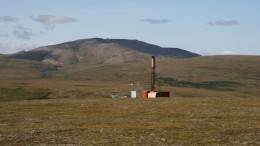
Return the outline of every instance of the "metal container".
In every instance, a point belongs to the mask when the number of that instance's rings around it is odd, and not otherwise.
[[[143,91],[143,98],[148,98],[148,93],[151,91]]]
[[[154,98],[158,97],[159,93],[158,95],[158,92],[150,91],[152,92],[148,93],[148,98]]]
[[[170,97],[170,92],[159,92],[159,97]]]
[[[137,96],[137,92],[135,91],[131,91],[131,98],[136,98]]]

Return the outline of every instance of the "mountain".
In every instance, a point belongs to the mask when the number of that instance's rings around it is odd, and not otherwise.
[[[14,90],[18,90],[16,94],[20,96],[20,89],[24,89],[33,94],[47,93],[51,92],[50,98],[95,97],[108,97],[112,92],[127,93],[131,90],[137,90],[139,94],[144,90],[150,90],[150,58],[144,61],[135,62],[120,64],[107,64],[94,62],[87,64],[78,64],[62,67],[40,61],[24,60],[5,57],[0,57],[0,70],[1,74],[0,79],[0,94],[3,92],[13,95]],[[204,57],[182,58],[179,59],[171,58],[157,59],[157,84],[162,88],[156,87],[162,91],[170,91],[173,97],[259,97],[260,93],[260,56],[208,56]],[[27,97],[26,93],[23,97]],[[131,82],[133,85],[129,86]]]
[[[153,55],[159,58],[183,58],[196,57],[201,55],[177,48],[165,48],[155,45],[150,44],[140,41],[136,40],[118,39],[109,39],[93,38],[91,39],[85,39],[68,42],[63,43],[55,45],[41,47],[34,49],[30,51],[24,51],[13,54],[9,56],[10,58],[30,60],[41,61],[59,65],[71,65],[81,63],[88,63],[93,61],[97,62],[106,63],[119,64],[127,62],[132,62],[136,61],[147,60],[152,55]]]
[[[26,52],[24,51],[9,55],[0,55],[0,70],[1,74],[0,79],[0,94],[5,93],[13,97],[14,89],[20,97],[21,92],[25,92],[24,97],[27,97],[27,90],[30,96],[36,94],[37,96],[43,92],[51,98],[96,97],[109,97],[111,92],[124,93],[129,93],[130,90],[137,90],[139,94],[144,90],[149,90],[150,86],[150,67],[151,55],[158,56],[156,74],[158,83],[163,91],[170,91],[173,97],[259,97],[260,93],[260,56],[203,56],[183,50],[175,48],[164,48],[136,40],[112,39],[105,39],[95,38],[93,39],[85,39],[37,48]]]
[[[1,74],[0,79],[0,94],[5,95],[5,93],[13,97],[14,89],[20,97],[21,92],[25,92],[24,97],[27,97],[27,90],[30,95],[45,93],[51,98],[92,97],[108,97],[111,92],[127,93],[131,90],[137,90],[139,94],[144,90],[149,90],[150,86],[150,62],[151,58],[144,53],[141,55],[148,58],[142,58],[137,61],[111,64],[99,62],[94,58],[89,58],[86,63],[79,62],[75,64],[64,64],[69,66],[63,66],[46,63],[46,59],[43,57],[47,51],[42,48],[39,48],[32,51],[27,51],[33,53],[29,55],[24,51],[16,54],[26,54],[27,59],[32,59],[30,60],[10,58],[10,56],[0,56],[0,70]],[[259,97],[260,93],[260,56],[237,56],[212,56],[184,58],[175,58],[163,57],[157,60],[157,85],[160,85],[162,91],[170,91],[174,97]],[[66,54],[61,54],[66,61]],[[38,52],[35,56],[33,51]],[[134,86],[129,86],[131,82]],[[65,45],[60,43],[60,46]],[[86,55],[88,57],[92,55]],[[67,53],[65,48],[65,53]]]

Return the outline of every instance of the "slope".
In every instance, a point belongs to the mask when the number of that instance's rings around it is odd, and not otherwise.
[[[55,45],[42,47],[26,52],[19,52],[15,54],[10,55],[9,57],[14,58],[21,59],[42,61],[54,64],[64,65],[85,64],[91,62],[97,62],[115,64],[119,64],[128,62],[132,62],[146,60],[152,55],[162,58],[182,58],[195,57],[200,55],[183,50],[176,48],[164,48],[136,40],[114,39],[105,39],[95,38],[93,39],[85,39],[73,41]]]
[[[73,65],[62,67],[44,64],[40,61],[19,60],[2,57],[0,69],[2,74],[1,77],[1,87],[16,87],[37,88],[49,89],[53,93],[49,96],[53,98],[92,97],[109,97],[110,92],[117,92],[121,94],[127,93],[131,90],[136,90],[140,93],[144,90],[149,90],[150,86],[150,56],[147,60],[132,62],[127,62],[119,64],[115,64],[91,61],[85,64],[78,63]],[[260,93],[260,56],[208,56],[206,57],[183,58],[179,59],[161,58],[157,60],[157,74],[158,82],[161,86],[161,90],[171,91],[172,96],[191,97],[259,97]]]
[[[56,70],[60,67],[59,66],[53,65],[35,61],[26,60],[22,60],[9,58],[5,56],[0,56],[0,70],[1,74],[0,79],[5,80],[23,80],[36,79],[48,77],[48,76],[47,72],[51,71]]]
[[[181,59],[159,59],[157,62],[157,80],[158,82],[164,90],[169,90],[177,96],[213,96],[230,95],[235,96],[235,95],[248,97],[249,96],[260,96],[260,63],[260,56],[209,56],[207,57],[201,57]],[[112,65],[98,64],[100,65],[89,65],[84,67],[75,65],[67,68],[61,71],[52,72],[54,77],[62,79],[63,78],[70,80],[90,82],[99,82],[102,84],[108,84],[118,91],[122,90],[127,91],[134,88],[140,91],[147,89],[149,90],[150,74],[150,58],[146,61],[143,61],[131,63]],[[134,86],[129,86],[132,82]],[[111,92],[110,90],[105,92]]]

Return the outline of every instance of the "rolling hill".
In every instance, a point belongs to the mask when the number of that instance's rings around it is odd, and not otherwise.
[[[0,88],[10,88],[10,92],[17,88],[22,88],[32,92],[51,92],[49,98],[72,98],[95,97],[109,97],[112,91],[121,94],[127,93],[131,90],[137,90],[140,95],[143,90],[149,90],[150,86],[150,59],[143,61],[120,64],[116,64],[90,63],[86,65],[78,64],[67,66],[61,69],[60,66],[49,64],[40,61],[36,61],[13,59],[5,57],[1,59],[0,65],[1,75],[0,80],[1,84]],[[157,90],[171,91],[173,97],[259,97],[260,93],[260,56],[209,56],[207,57],[202,57],[175,59],[159,59],[157,62],[157,86]],[[133,86],[129,85],[133,82]]]
[[[181,58],[196,57],[200,55],[180,49],[176,48],[165,48],[150,44],[140,41],[136,40],[116,39],[108,39],[94,38],[92,39],[85,39],[73,41],[55,45],[42,47],[34,49],[30,51],[25,51],[16,53],[9,56],[10,58],[31,60],[47,62],[52,64],[67,65],[72,65],[80,63],[99,62],[104,63],[117,64],[129,62],[139,61],[146,60],[152,55],[156,56],[160,58]]]
[[[54,65],[41,62],[37,61],[26,60],[9,58],[5,56],[0,56],[0,73],[1,71],[0,80],[31,80],[44,78],[48,76],[48,73],[46,73],[50,71],[59,69],[59,66]]]
[[[31,94],[36,94],[44,92],[51,98],[61,98],[104,97],[108,97],[113,92],[117,92],[121,94],[129,93],[130,90],[137,90],[140,95],[143,90],[149,90],[150,82],[150,59],[151,55],[157,55],[157,90],[162,90],[171,91],[173,97],[259,97],[260,93],[260,56],[209,56],[203,57],[193,53],[179,49],[169,48],[163,48],[135,40],[101,39],[90,39],[80,40],[49,46],[42,47],[26,52],[20,52],[10,55],[0,56],[0,68],[1,74],[0,78],[1,86],[6,94],[16,90],[16,88],[21,88]]]
[[[165,54],[155,47],[154,51],[161,54],[157,56],[157,84],[156,89],[162,91],[170,91],[172,98],[142,99],[111,99],[111,93],[116,94],[120,97],[127,95],[133,90],[137,91],[138,97],[142,97],[142,90],[150,90],[150,72],[151,56],[155,52],[149,52],[148,49],[138,50],[140,48],[145,48],[145,46],[122,47],[126,41],[115,44],[111,41],[99,44],[94,39],[93,49],[88,41],[80,45],[75,42],[70,42],[52,46],[42,47],[26,52],[21,52],[11,55],[0,55],[0,145],[120,145],[124,144],[129,145],[170,145],[174,144],[185,145],[255,145],[259,144],[260,78],[260,56],[200,56],[188,53],[184,56],[174,54],[170,57],[170,52],[183,52],[177,49],[164,49],[169,52]]]
[[[214,56],[183,58],[174,58],[162,57],[157,60],[157,79],[162,91],[170,91],[173,98],[147,99],[111,99],[110,94],[114,91],[118,96],[129,94],[131,90],[137,90],[139,98],[143,90],[149,90],[150,72],[150,57],[142,58],[138,61],[133,61],[118,63],[107,63],[93,59],[83,63],[57,65],[40,60],[16,59],[5,56],[0,56],[0,107],[1,111],[0,118],[0,145],[108,145],[134,144],[141,145],[145,144],[166,145],[178,144],[183,145],[230,145],[259,145],[259,130],[260,56]]]

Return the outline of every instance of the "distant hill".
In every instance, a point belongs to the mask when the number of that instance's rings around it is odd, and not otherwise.
[[[0,81],[3,80],[31,80],[44,78],[49,77],[47,73],[47,72],[60,69],[59,68],[59,66],[58,66],[37,61],[25,60],[15,59],[0,55],[0,70],[1,74],[0,77]]]
[[[1,74],[0,79],[1,84],[0,89],[11,94],[17,88],[24,88],[37,93],[43,90],[50,91],[52,98],[86,97],[109,97],[110,93],[114,91],[119,93],[128,92],[133,89],[140,93],[144,90],[150,90],[150,58],[146,59],[147,60],[120,64],[113,64],[99,63],[95,61],[84,64],[77,63],[73,65],[65,66],[54,65],[40,61],[16,59],[0,56],[0,70]],[[161,91],[170,91],[173,97],[259,97],[260,93],[260,56],[208,56],[206,57],[178,58],[166,58],[158,59],[157,64],[157,85],[161,85]],[[129,86],[131,82],[134,86]],[[6,88],[11,89],[6,91]]]
[[[177,48],[165,48],[140,41],[136,40],[118,39],[108,39],[94,38],[92,39],[85,39],[68,42],[63,43],[55,45],[41,47],[34,49],[30,51],[24,51],[13,54],[9,56],[10,58],[30,60],[41,61],[47,62],[52,64],[63,65],[71,65],[81,63],[88,63],[92,61],[104,63],[120,64],[121,63],[131,62],[143,60],[147,60],[152,55],[153,55],[159,58],[183,58],[196,57],[201,55]]]
[[[136,40],[110,39],[105,39],[96,38],[92,39],[85,39],[37,48],[30,51],[24,51],[9,55],[0,55],[0,70],[1,74],[0,79],[1,84],[0,89],[11,94],[17,87],[20,95],[20,88],[25,88],[25,91],[41,92],[46,90],[51,92],[50,98],[95,97],[109,97],[110,92],[127,93],[131,90],[137,90],[139,94],[144,90],[149,90],[150,86],[150,68],[151,54],[158,57],[156,71],[158,90],[161,86],[162,91],[170,91],[173,97],[259,97],[260,93],[260,56],[207,56],[201,57],[200,55],[176,48],[164,48]]]

